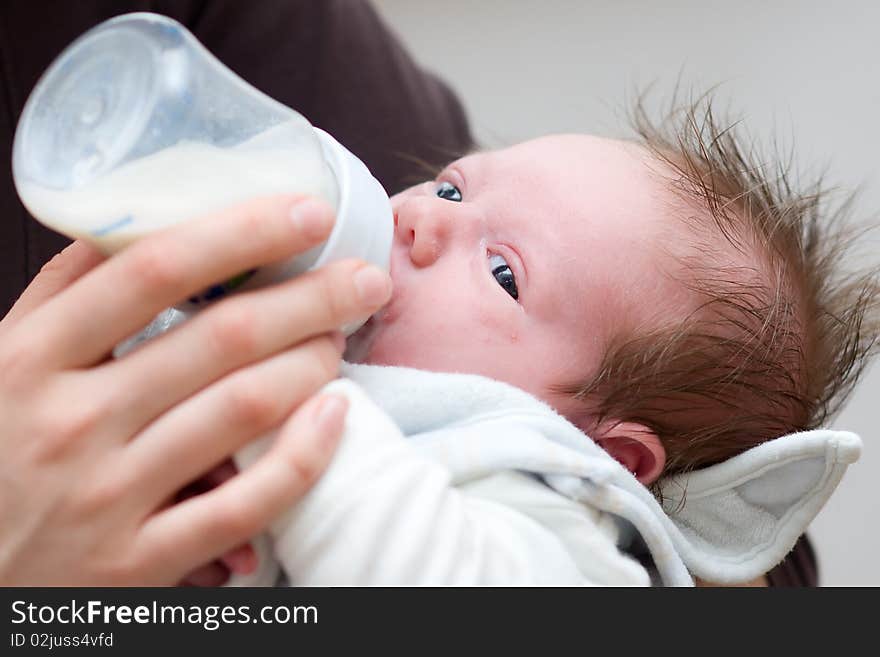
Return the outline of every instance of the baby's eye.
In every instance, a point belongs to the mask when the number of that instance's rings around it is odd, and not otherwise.
[[[514,300],[518,299],[518,291],[514,275],[510,267],[506,261],[501,255],[494,254],[489,256],[489,263],[491,270],[493,276],[501,286]]]
[[[436,195],[441,198],[456,202],[461,202],[462,198],[460,190],[455,186],[448,182],[441,182],[436,189]]]

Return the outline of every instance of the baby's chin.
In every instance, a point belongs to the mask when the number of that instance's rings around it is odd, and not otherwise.
[[[396,324],[388,324],[384,315],[381,311],[369,319],[360,329],[347,338],[343,359],[351,363],[389,366],[416,367],[408,351],[405,344],[401,344],[400,326]]]

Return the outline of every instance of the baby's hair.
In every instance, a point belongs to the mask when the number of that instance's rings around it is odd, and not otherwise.
[[[668,245],[682,274],[675,276],[696,296],[698,308],[682,321],[649,328],[636,326],[613,339],[594,377],[563,388],[588,405],[593,429],[612,420],[640,423],[658,435],[667,450],[666,475],[716,463],[770,439],[825,424],[839,410],[877,349],[880,332],[878,270],[850,271],[844,269],[859,233],[851,229],[852,196],[834,206],[821,179],[797,192],[790,163],[768,166],[752,146],[746,147],[737,124],[717,121],[710,93],[681,107],[675,101],[661,122],[651,122],[642,96],[636,103],[631,117],[639,141],[653,156],[658,175],[675,191],[681,216],[694,238],[696,246]],[[720,235],[724,240],[726,256],[718,249]]]

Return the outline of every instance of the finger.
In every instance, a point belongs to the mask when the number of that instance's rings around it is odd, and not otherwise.
[[[390,278],[379,269],[359,261],[344,261],[307,273],[285,284],[239,295],[204,311],[189,321],[116,362],[109,362],[97,372],[107,384],[99,388],[123,390],[128,402],[116,416],[126,425],[117,427],[119,434],[129,435],[174,405],[228,373],[315,336],[335,330],[344,325],[373,313],[387,300],[391,290]]]
[[[310,198],[275,197],[248,202],[224,212],[174,226],[137,242],[80,278],[63,295],[59,295],[29,316],[27,323],[40,330],[46,360],[64,367],[86,366],[101,360],[120,341],[146,325],[158,312],[211,285],[257,266],[279,261],[317,245],[328,236],[333,222],[332,209],[326,203]]]
[[[133,475],[145,513],[154,508],[157,503],[227,458],[255,437],[265,434],[282,423],[295,408],[336,376],[340,360],[340,347],[327,337],[321,337],[248,368],[237,371],[173,409],[151,424],[125,448],[122,467]]]
[[[229,459],[209,472],[203,479],[205,486],[205,490],[210,490],[220,485],[237,474],[238,470],[234,463]]]
[[[228,459],[211,470],[206,474],[198,479],[188,484],[183,488],[177,492],[173,499],[179,501],[195,495],[201,494],[216,487],[236,474],[238,470],[232,461]]]
[[[251,544],[247,543],[237,547],[223,555],[220,560],[231,572],[238,574],[251,574],[257,569],[258,561],[256,553]]]
[[[8,326],[41,305],[67,287],[106,258],[94,247],[83,241],[74,241],[46,263],[24,291],[3,320],[4,325]]]
[[[201,567],[188,574],[180,584],[183,586],[204,587],[215,587],[223,585],[229,579],[230,573],[229,569],[219,562],[212,562]]]
[[[261,532],[282,512],[305,494],[328,465],[342,432],[347,401],[340,396],[329,394],[320,396],[301,407],[284,427],[272,448],[249,468],[216,489],[178,504],[147,519],[139,532],[145,561],[167,564],[172,581],[178,579],[174,574],[187,572],[193,564],[208,562]]]

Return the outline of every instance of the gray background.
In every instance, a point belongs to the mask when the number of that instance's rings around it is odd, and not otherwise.
[[[767,0],[650,2],[646,0],[446,0],[442,2],[409,0],[375,0],[376,6],[421,63],[440,74],[461,94],[481,145],[501,146],[542,134],[573,131],[627,137],[624,110],[637,89],[654,82],[655,96],[668,98],[680,76],[685,87],[702,90],[721,82],[719,93],[759,139],[774,135],[781,143],[795,146],[799,168],[812,173],[828,167],[829,179],[845,191],[864,186],[857,208],[863,217],[875,216],[880,207],[877,159],[880,145],[879,4],[869,0],[826,2]],[[870,370],[834,426],[859,432],[866,444],[861,461],[850,469],[840,487],[809,530],[819,553],[823,585],[880,585],[880,533],[875,498],[880,490],[880,457],[871,423],[878,417],[880,367]],[[869,240],[866,250],[880,260],[880,242]]]

